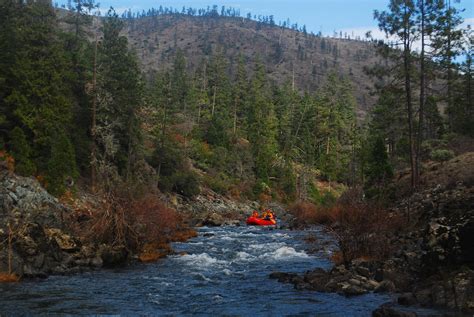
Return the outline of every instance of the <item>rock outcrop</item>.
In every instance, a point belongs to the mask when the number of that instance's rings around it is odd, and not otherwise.
[[[64,217],[69,211],[64,205],[60,204],[56,198],[52,196],[41,186],[37,180],[31,177],[20,177],[6,170],[0,171],[0,228],[4,229],[7,223],[17,221],[35,223],[48,227],[62,228],[64,224],[63,221]]]
[[[386,291],[386,289],[382,287],[382,284],[373,279],[373,274],[370,274],[368,269],[365,271],[359,270],[363,275],[359,274],[356,270],[348,269],[342,265],[335,267],[328,271],[318,268],[307,272],[301,276],[296,274],[289,273],[275,272],[270,274],[270,278],[278,279],[281,282],[292,283],[296,289],[305,290],[311,290],[321,292],[334,292],[348,296],[352,296],[365,294],[371,291]]]
[[[6,170],[1,170],[0,175],[0,272],[7,272],[10,264],[12,272],[22,277],[45,277],[51,274],[61,274],[74,273],[97,268],[114,266],[122,264],[127,260],[128,252],[122,247],[85,245],[77,238],[67,232],[67,227],[64,220],[71,211],[52,196],[34,178],[20,177]]]
[[[275,273],[270,276],[284,282],[294,283],[295,288],[314,290],[324,292],[335,292],[350,296],[371,292],[399,292],[397,305],[418,305],[451,309],[470,313],[474,313],[474,166],[467,166],[466,162],[474,162],[474,153],[467,153],[446,163],[430,167],[434,174],[423,175],[426,188],[399,201],[390,212],[406,220],[407,226],[389,239],[390,247],[393,251],[390,257],[382,261],[369,261],[355,260],[345,266],[337,266],[329,271],[318,269],[308,272],[301,276],[288,273]],[[388,304],[375,311],[373,316],[411,316],[412,312],[400,311]]]

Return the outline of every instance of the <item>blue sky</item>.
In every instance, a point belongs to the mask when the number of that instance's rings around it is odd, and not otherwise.
[[[296,22],[300,25],[306,25],[308,31],[316,33],[320,31],[326,35],[332,35],[334,31],[341,31],[356,35],[362,35],[369,29],[377,38],[382,36],[377,30],[377,25],[373,18],[374,9],[383,10],[387,8],[388,0],[213,0],[175,0],[171,1],[141,0],[97,0],[104,11],[112,5],[118,13],[129,8],[135,11],[147,10],[152,7],[157,8],[161,5],[180,9],[184,6],[196,8],[204,8],[215,4],[219,6],[233,7],[240,10],[243,16],[250,12],[257,15],[274,15],[276,21],[290,19],[292,24]],[[464,7],[465,11],[462,15],[467,24],[474,25],[474,0],[461,0],[461,4],[455,4],[459,9]],[[68,0],[55,0],[60,4],[65,4]]]

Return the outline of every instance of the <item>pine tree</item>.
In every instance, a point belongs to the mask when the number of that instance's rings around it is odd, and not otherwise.
[[[338,78],[336,74],[332,73],[327,78],[326,82],[318,93],[318,107],[319,137],[324,145],[324,150],[320,152],[320,167],[330,180],[341,179],[347,176],[347,166],[349,166],[351,145],[351,132],[355,126],[355,113],[356,101],[352,94],[352,89],[348,81],[343,78]]]
[[[11,37],[16,40],[14,52],[7,44],[6,58],[9,63],[1,73],[9,74],[3,91],[2,106],[7,107],[6,120],[11,126],[16,125],[22,127],[23,136],[28,135],[28,144],[31,151],[30,157],[33,161],[38,173],[48,176],[48,163],[52,154],[53,139],[55,135],[61,134],[69,138],[68,129],[71,124],[71,91],[69,86],[63,84],[70,74],[68,64],[58,32],[58,22],[51,4],[45,1],[21,3],[10,3],[16,11],[9,13],[14,15],[7,17],[6,22],[9,26],[13,26]],[[31,172],[35,169],[25,159],[20,159],[20,164],[24,165],[22,173]],[[16,130],[10,143],[13,147],[17,146],[22,137]],[[75,165],[75,157],[71,156],[65,164]]]
[[[68,183],[70,183],[78,175],[75,163],[75,156],[74,149],[68,137],[63,133],[52,136],[53,140],[51,146],[51,152],[49,160],[47,164],[48,173],[46,178],[48,191],[55,195],[61,195],[66,191]]]
[[[103,25],[103,40],[98,50],[98,59],[101,66],[98,71],[98,78],[97,91],[99,98],[97,113],[97,128],[99,148],[102,148],[102,160],[117,167],[119,174],[127,179],[133,176],[135,163],[141,159],[141,132],[138,114],[139,109],[142,104],[143,93],[139,69],[135,55],[129,51],[127,39],[119,34],[123,27],[123,23],[111,8]],[[109,151],[104,149],[108,147]]]
[[[252,106],[248,114],[249,134],[249,140],[251,144],[255,163],[255,174],[256,178],[268,184],[270,176],[272,176],[272,163],[277,150],[276,135],[276,130],[277,124],[274,110],[274,106],[268,93],[267,85],[264,66],[259,62],[257,62],[254,77],[251,86],[251,92],[250,103]]]
[[[403,44],[401,60],[403,60],[403,71],[405,99],[408,127],[408,137],[410,158],[411,174],[411,186],[415,188],[418,173],[415,158],[415,142],[414,119],[414,115],[412,97],[412,73],[413,65],[411,47],[412,49],[413,38],[416,31],[415,13],[415,3],[411,0],[390,0],[389,7],[389,11],[382,11],[384,12],[375,11],[374,16],[379,21],[379,28],[389,35],[396,36]]]
[[[64,50],[69,61],[68,67],[70,70],[69,75],[66,79],[65,85],[70,85],[73,94],[72,103],[73,126],[71,129],[71,137],[78,166],[84,172],[90,171],[92,141],[90,128],[92,119],[91,112],[96,95],[93,79],[95,72],[94,65],[97,37],[90,44],[89,40],[92,36],[89,31],[92,24],[93,18],[92,11],[98,7],[94,0],[72,0],[70,9],[62,20],[68,25],[67,32],[61,34]],[[92,174],[90,178],[94,178]]]
[[[382,138],[378,135],[372,143],[370,154],[368,158],[368,168],[366,172],[369,184],[373,185],[378,184],[383,184],[390,180],[393,175],[393,171],[391,167],[389,162],[385,144]]]
[[[189,91],[189,87],[186,68],[186,60],[184,55],[180,48],[178,49],[176,55],[173,66],[171,77],[172,101],[174,106],[176,110],[181,110],[186,112],[186,107],[187,95]]]
[[[32,150],[22,129],[18,127],[16,127],[11,130],[9,138],[10,138],[9,149],[11,154],[15,160],[15,172],[20,175],[27,176],[32,175],[35,171],[35,166],[32,160]]]
[[[437,13],[436,18],[430,38],[435,60],[439,62],[445,75],[446,83],[446,99],[447,105],[446,112],[448,116],[448,123],[451,130],[454,130],[454,114],[456,111],[456,104],[454,103],[455,75],[455,70],[454,59],[461,53],[463,38],[462,39],[463,31],[459,27],[463,21],[458,10],[451,4],[451,0],[443,1],[440,0],[435,2],[437,6]]]
[[[386,186],[393,176],[393,170],[389,162],[385,144],[383,139],[378,135],[370,144],[369,154],[367,158],[367,167],[365,171],[366,177],[367,177],[366,184],[368,188],[368,196],[374,196],[382,194],[383,190]]]
[[[247,110],[248,75],[246,71],[244,57],[240,54],[237,69],[237,74],[234,87],[233,96],[233,135],[236,136],[238,128],[243,129],[246,129],[245,115],[244,115]]]
[[[208,76],[209,80],[208,85],[208,94],[211,105],[210,106],[210,119],[208,123],[208,127],[206,133],[206,139],[210,144],[227,147],[230,143],[231,130],[233,126],[232,96],[232,92],[229,78],[227,74],[227,64],[222,54],[218,53],[212,57],[209,67]]]

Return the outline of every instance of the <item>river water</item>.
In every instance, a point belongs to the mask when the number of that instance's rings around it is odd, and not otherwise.
[[[121,269],[99,271],[70,276],[54,276],[44,280],[0,285],[0,315],[35,315],[39,314],[64,315],[133,315],[274,316],[369,316],[374,309],[391,299],[386,295],[374,294],[352,297],[315,292],[295,290],[291,284],[284,284],[268,278],[272,271],[301,272],[317,267],[328,268],[332,265],[328,259],[332,249],[329,237],[318,228],[311,232],[317,243],[328,246],[319,252],[307,253],[308,246],[303,239],[309,231],[291,231],[258,227],[229,227],[207,228],[199,228],[199,236],[185,243],[173,244],[178,254],[155,263],[139,265]]]

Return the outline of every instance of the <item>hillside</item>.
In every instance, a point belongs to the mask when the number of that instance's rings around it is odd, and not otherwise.
[[[295,87],[301,91],[314,92],[322,83],[328,73],[334,70],[345,76],[352,82],[354,94],[358,102],[358,119],[362,118],[374,100],[369,94],[369,88],[373,80],[363,72],[363,68],[375,63],[378,58],[372,44],[368,42],[320,37],[286,28],[264,24],[248,19],[233,17],[187,16],[189,15],[171,14],[127,20],[123,33],[128,37],[129,43],[136,51],[144,71],[148,73],[171,68],[177,49],[181,49],[186,57],[188,70],[194,71],[202,60],[217,52],[224,54],[228,61],[231,72],[235,71],[240,53],[246,58],[248,71],[254,66],[253,61],[258,57],[264,62],[269,78],[279,84],[294,81]],[[94,28],[98,29],[101,25],[96,21]]]

